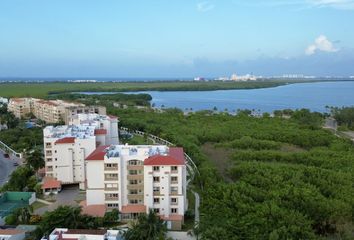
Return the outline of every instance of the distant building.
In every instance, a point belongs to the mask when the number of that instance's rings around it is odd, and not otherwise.
[[[61,100],[45,100],[33,98],[11,98],[8,105],[8,110],[14,114],[18,118],[24,118],[28,114],[32,113],[35,117],[44,121],[47,123],[57,123],[63,120],[67,125],[68,119],[73,116],[80,113],[89,113],[106,114],[106,107],[90,106],[85,106],[84,104],[76,103],[69,102]]]
[[[194,81],[203,81],[206,79],[202,77],[196,77],[195,76]]]
[[[86,205],[83,209],[93,206],[101,211],[114,209],[118,209],[121,214],[122,221],[129,221],[137,218],[139,214],[146,213],[151,209],[167,222],[168,229],[181,229],[184,219],[184,213],[187,209],[186,196],[186,166],[183,149],[181,148],[168,147],[163,145],[139,145],[135,146],[131,145],[113,145],[109,146],[101,146],[91,153],[86,159],[87,184],[86,195]]]
[[[78,183],[81,189],[85,189],[85,183],[86,177],[84,159],[99,146],[111,144],[118,144],[118,119],[113,116],[104,116],[96,114],[79,114],[70,120],[72,125],[55,126],[48,126],[43,130],[44,140],[45,168],[46,176],[61,181],[62,184],[71,184]]]
[[[232,74],[230,80],[235,81],[256,81],[257,79],[257,77],[253,75],[248,74],[244,75],[237,76],[239,75],[235,74]]]
[[[50,234],[48,238],[43,238],[40,240],[77,240],[81,239],[94,240],[123,240],[122,235],[122,234],[119,230],[91,229],[75,229],[59,228],[55,228]]]
[[[0,240],[24,240],[26,236],[25,234],[26,232],[22,230],[14,229],[0,229]]]

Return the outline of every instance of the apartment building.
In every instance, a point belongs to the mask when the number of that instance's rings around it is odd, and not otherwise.
[[[120,211],[122,220],[127,221],[134,219],[141,213],[148,213],[149,209],[153,209],[160,217],[166,221],[169,229],[181,229],[184,219],[184,213],[187,209],[186,200],[186,167],[183,149],[179,148],[168,147],[163,145],[111,145],[109,146],[100,146],[86,158],[86,174],[87,182],[86,201],[87,207],[93,206],[99,207],[103,205],[107,211],[115,208]]]
[[[43,238],[40,240],[77,240],[81,239],[90,240],[123,240],[122,235],[122,234],[119,230],[91,229],[75,229],[59,228],[55,228],[50,234],[47,238]]]
[[[27,114],[32,113],[35,117],[40,119],[48,123],[57,123],[63,120],[67,125],[71,117],[81,113],[87,113],[106,114],[106,108],[97,106],[86,106],[83,104],[77,103],[73,103],[61,100],[45,100],[33,98],[11,98],[8,107],[9,111],[14,113],[15,117],[22,118]]]
[[[69,124],[72,118],[79,114],[93,114],[106,115],[106,108],[102,106],[71,106],[67,107],[66,107],[64,112],[63,119],[65,123],[65,124]]]
[[[13,113],[15,116],[16,117],[21,119],[22,118],[27,114],[31,113],[32,99],[33,98],[11,98],[8,104],[8,111]]]
[[[45,173],[46,177],[53,178],[60,181],[63,185],[68,184],[79,184],[81,189],[85,189],[86,185],[85,182],[86,178],[85,163],[85,158],[97,148],[98,146],[118,143],[118,122],[117,118],[97,115],[95,119],[90,115],[90,121],[79,121],[77,125],[49,126],[43,129],[44,141],[45,167]],[[84,119],[86,116],[80,116],[80,119]]]

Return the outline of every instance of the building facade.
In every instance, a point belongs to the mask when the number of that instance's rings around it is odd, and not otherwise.
[[[8,106],[8,110],[14,114],[18,118],[24,118],[27,114],[32,113],[35,117],[40,119],[48,123],[57,123],[62,121],[68,124],[68,122],[71,117],[81,113],[88,114],[86,113],[106,114],[106,108],[98,106],[85,106],[84,104],[76,103],[69,102],[61,100],[45,100],[33,98],[11,98]]]
[[[85,158],[97,148],[102,145],[113,144],[118,144],[118,118],[96,115],[96,117],[84,122],[77,122],[77,125],[47,126],[43,131],[44,139],[45,173],[46,177],[53,178],[60,181],[63,185],[68,184],[79,184],[81,189],[85,189],[86,183]],[[81,116],[81,118],[85,118],[85,116]]]
[[[184,213],[187,209],[186,198],[186,167],[183,149],[164,146],[140,145],[137,146],[123,145],[100,146],[86,158],[86,176],[87,180],[86,201],[87,206],[93,205],[98,206],[104,205],[107,210],[114,209],[118,209],[121,214],[122,221],[127,221],[134,219],[141,213],[148,213],[150,208],[157,213],[160,217],[166,221],[169,229],[181,229],[184,219]]]
[[[49,238],[43,238],[40,240],[77,240],[81,239],[92,240],[123,240],[122,235],[122,234],[119,230],[91,229],[73,229],[61,228],[57,228],[52,231],[48,237]]]

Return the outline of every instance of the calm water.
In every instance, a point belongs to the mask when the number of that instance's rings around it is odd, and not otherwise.
[[[212,110],[215,106],[219,110],[227,109],[231,112],[238,109],[254,109],[263,112],[271,112],[275,110],[288,108],[292,109],[303,108],[308,108],[314,111],[325,112],[325,105],[332,106],[354,106],[354,81],[349,82],[328,82],[312,83],[294,84],[272,88],[245,90],[229,90],[207,91],[187,91],[165,92],[154,91],[136,92],[134,93],[149,93],[153,98],[152,102],[157,107],[165,106],[166,107],[176,107],[183,110],[192,108],[193,111],[200,110]]]

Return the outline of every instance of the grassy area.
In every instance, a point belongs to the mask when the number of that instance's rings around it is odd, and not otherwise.
[[[54,93],[89,91],[101,92],[108,91],[147,91],[151,90],[166,91],[184,91],[193,90],[197,91],[210,90],[233,89],[248,89],[261,88],[274,87],[287,84],[285,81],[267,81],[245,82],[222,82],[218,81],[204,82],[182,81],[169,81],[167,82],[127,82],[113,83],[109,82],[103,83],[28,83],[2,83],[0,87],[0,96],[5,97],[45,97],[49,94]]]
[[[35,202],[31,205],[34,211],[35,210],[36,210],[43,207],[48,206],[47,204],[37,201]]]

